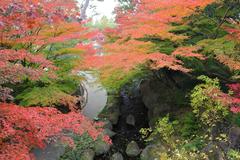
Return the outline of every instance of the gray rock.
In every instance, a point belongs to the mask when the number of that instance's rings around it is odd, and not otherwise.
[[[106,120],[105,122],[104,120],[104,124],[103,128],[106,128],[112,130],[113,128],[112,123],[108,120]]]
[[[104,154],[108,152],[110,148],[110,144],[105,143],[107,142],[100,141],[96,143],[95,147],[95,151],[96,155],[99,155]]]
[[[135,126],[135,117],[134,116],[130,114],[131,115],[128,115],[126,119],[126,123],[130,125]]]
[[[140,150],[138,144],[134,141],[132,141],[127,145],[126,152],[129,157],[134,157],[139,155],[141,151]]]
[[[240,147],[240,127],[232,127],[231,129],[230,127],[229,136],[230,142],[230,146],[234,148],[236,147]]]
[[[114,106],[111,108],[110,109],[109,121],[114,125],[116,125],[118,122],[120,114],[120,111],[119,106]]]
[[[220,160],[225,160],[225,158],[224,153],[218,145],[211,143],[210,143],[204,148],[203,149],[203,153],[204,151],[206,155],[207,154],[209,159]]]
[[[104,135],[109,135],[107,136],[112,137],[116,135],[116,133],[111,130],[107,128],[105,130],[104,128],[104,133],[103,131]]]
[[[171,86],[172,89],[169,89],[166,83],[162,83],[161,81],[157,81],[156,79],[151,79],[153,80],[147,80],[142,82],[140,86],[141,93],[143,102],[148,109],[148,115],[149,121],[152,123],[149,123],[152,128],[154,123],[159,117],[159,116],[164,115],[174,110],[175,110],[175,106],[170,104],[173,102],[175,97],[173,95],[176,89],[174,86]]]
[[[166,151],[165,147],[161,145],[149,145],[145,147],[142,152],[140,156],[140,159],[143,160],[159,160],[159,154],[155,154],[158,153],[162,153]]]
[[[84,151],[82,157],[81,155],[81,160],[94,160],[95,152],[91,149],[87,149],[89,150]]]
[[[124,160],[122,154],[118,152],[116,153],[114,153],[111,158],[110,160]]]

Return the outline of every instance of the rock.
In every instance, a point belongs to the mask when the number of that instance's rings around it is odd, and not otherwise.
[[[82,157],[81,155],[81,160],[94,160],[95,152],[91,149],[87,149],[89,150],[84,151]]]
[[[126,119],[126,123],[130,125],[135,126],[135,117],[134,116],[130,114],[131,115],[128,115]]]
[[[105,130],[104,128],[104,133],[103,131],[104,135],[109,135],[107,136],[112,137],[116,135],[116,133],[111,130],[107,128]]]
[[[114,153],[111,158],[110,160],[124,160],[122,154],[118,152],[116,153]]]
[[[105,128],[112,130],[113,128],[112,124],[109,120],[105,120],[107,121],[104,121],[104,125],[103,128],[104,128],[107,129]]]
[[[118,122],[119,118],[119,114],[114,112],[115,113],[111,113],[109,117],[109,119],[112,123],[112,124],[116,125]]]
[[[116,125],[118,122],[120,114],[120,110],[118,106],[113,106],[115,107],[110,110],[112,110],[109,116],[109,120],[112,124]]]
[[[220,160],[225,160],[224,153],[219,146],[218,146],[214,144],[210,143],[205,147],[203,148],[203,152],[204,152],[208,155],[209,159]]]
[[[234,127],[230,128],[229,134],[230,144],[231,147],[236,148],[240,147],[240,127]]]
[[[144,148],[146,149],[143,149],[142,154],[141,152],[140,159],[143,160],[155,160],[159,159],[159,154],[155,154],[158,153],[163,153],[167,151],[165,147],[159,144],[157,145],[149,145]]]
[[[151,120],[150,126],[153,127],[155,120],[159,118],[159,116],[165,115],[165,114],[170,112],[176,110],[175,106],[173,105],[172,104],[172,103],[176,98],[174,94],[176,89],[173,85],[170,90],[166,84],[168,83],[164,83],[155,79],[151,79],[153,80],[146,80],[141,83],[140,87],[142,98],[142,100],[145,106],[147,107],[148,111],[148,117],[150,122]]]
[[[129,157],[134,157],[139,155],[141,151],[140,150],[138,144],[134,141],[132,141],[127,145],[126,152]]]
[[[99,155],[104,154],[108,152],[110,148],[110,144],[105,143],[107,142],[100,141],[96,143],[95,147],[95,151],[96,155]]]

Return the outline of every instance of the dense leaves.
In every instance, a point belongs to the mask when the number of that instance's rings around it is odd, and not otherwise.
[[[79,13],[76,1],[72,0],[65,1],[61,0],[5,0],[0,2],[0,96],[0,100],[6,102],[17,100],[17,102],[26,106],[50,106],[48,107],[33,107],[25,108],[14,104],[0,103],[0,159],[7,159],[11,160],[22,159],[35,159],[29,152],[34,148],[42,148],[52,141],[59,140],[67,140],[73,148],[73,139],[65,137],[71,132],[80,136],[84,133],[89,134],[92,139],[102,138],[106,141],[110,142],[108,137],[99,137],[102,131],[101,124],[96,124],[89,120],[78,112],[71,112],[67,114],[63,114],[56,109],[50,107],[60,105],[66,106],[71,110],[76,110],[79,106],[76,106],[76,97],[71,95],[77,87],[76,83],[78,83],[75,76],[71,75],[72,61],[79,58],[72,59],[68,66],[62,64],[67,62],[68,58],[63,57],[59,58],[59,56],[66,55],[73,51],[78,54],[85,52],[86,50],[90,50],[91,46],[84,46],[82,42],[94,36],[95,32],[90,32],[79,19]],[[13,96],[9,95],[13,92]]]
[[[196,1],[183,1],[175,0],[170,2],[166,0],[157,1],[147,0],[141,1],[132,1],[130,8],[123,7],[117,9],[117,20],[118,26],[114,29],[107,29],[104,31],[106,43],[103,44],[104,56],[86,55],[82,64],[82,68],[93,69],[100,69],[101,73],[107,77],[106,75],[111,75],[115,70],[130,71],[136,69],[139,64],[147,64],[151,69],[156,70],[163,68],[167,68],[175,71],[188,72],[192,70],[185,67],[179,57],[193,57],[201,60],[205,60],[204,56],[198,53],[198,47],[192,46],[188,46],[178,47],[183,40],[188,38],[188,36],[181,34],[177,34],[171,31],[176,28],[176,24],[186,23],[185,22],[184,18],[191,15],[197,11],[202,9],[213,2],[213,0]]]
[[[81,80],[76,75],[75,69],[95,70],[99,71],[101,80],[104,84],[112,87],[116,90],[120,90],[122,86],[131,80],[151,73],[164,83],[170,88],[173,86],[190,94],[190,101],[182,104],[192,107],[193,114],[180,123],[173,121],[171,115],[161,118],[156,124],[155,128],[143,130],[146,136],[150,135],[150,141],[160,140],[166,147],[162,147],[161,158],[170,159],[184,159],[206,157],[205,153],[198,152],[203,143],[202,139],[208,141],[206,137],[210,135],[209,142],[221,140],[226,136],[217,137],[213,133],[220,123],[228,121],[229,116],[240,112],[240,87],[239,83],[240,57],[239,1],[211,0],[118,0],[122,3],[116,10],[116,25],[104,18],[94,26],[86,20],[85,11],[89,1],[86,1],[86,6],[81,9],[85,12],[80,15],[76,0],[5,0],[0,2],[0,100],[4,102],[0,104],[0,159],[32,159],[31,149],[38,147],[42,148],[48,143],[59,139],[68,141],[70,146],[74,147],[73,139],[67,136],[71,133],[76,134],[78,143],[75,148],[66,153],[66,157],[77,154],[85,147],[81,135],[88,133],[92,137],[85,142],[93,143],[100,135],[102,131],[100,124],[92,122],[80,114],[75,112],[63,114],[56,109],[47,107],[67,107],[68,111],[77,111],[77,97],[73,95]],[[181,74],[194,81],[195,87],[184,88],[188,84],[180,84],[174,74]],[[237,157],[238,153],[230,150],[230,157]],[[103,32],[93,31],[93,27],[97,27]],[[104,140],[110,142],[108,137],[99,137]],[[13,101],[21,106],[5,102]],[[201,127],[206,127],[206,131],[201,130]],[[190,141],[183,141],[182,136]],[[111,29],[104,29],[107,25]],[[177,129],[181,135],[177,135]],[[181,140],[175,139],[179,136]],[[163,76],[167,80],[162,80]]]
[[[100,136],[102,130],[99,128],[100,124],[95,124],[80,114],[72,112],[68,114],[63,114],[55,109],[51,108],[43,108],[39,107],[29,108],[24,108],[11,104],[6,104],[2,103],[0,106],[1,115],[0,113],[0,143],[0,159],[7,159],[11,160],[22,159],[28,160],[32,159],[32,155],[30,154],[30,150],[34,147],[38,147],[42,148],[48,143],[55,139],[67,136],[67,131],[75,132],[74,133],[80,135],[86,132],[95,140]],[[102,137],[106,142],[110,143],[108,137]]]
[[[58,0],[53,0],[47,1],[43,0],[17,1],[8,0],[1,3],[0,12],[0,30],[1,34],[0,41],[0,84],[5,91],[8,86],[14,83],[13,89],[18,88],[19,83],[25,83],[25,90],[27,85],[30,84],[29,81],[41,81],[41,86],[37,85],[39,93],[42,94],[48,90],[43,90],[48,87],[49,84],[59,83],[65,79],[66,75],[71,76],[71,71],[65,69],[62,65],[55,66],[58,59],[61,56],[72,54],[78,55],[91,50],[91,45],[83,45],[83,41],[94,37],[96,32],[89,31],[88,28],[84,27],[85,22],[79,20],[79,12],[76,1],[72,0],[68,1]],[[76,104],[70,94],[74,92],[72,91],[71,93],[63,91],[56,86],[55,89],[52,93],[61,92],[58,94],[52,95],[47,99],[38,103],[25,102],[25,104],[48,106],[52,105],[53,103],[50,103],[52,96],[57,97],[53,104],[69,104],[70,100],[72,105]],[[78,57],[68,62],[70,67],[72,62],[80,59]],[[5,95],[9,92],[0,93]],[[68,98],[63,99],[63,95]],[[66,57],[60,59],[66,59],[67,55]],[[27,86],[31,88],[33,86]],[[1,100],[7,100],[6,98]],[[13,94],[18,94],[18,92]],[[34,97],[29,98],[33,99]]]

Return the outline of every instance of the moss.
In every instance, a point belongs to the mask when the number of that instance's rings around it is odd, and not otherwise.
[[[149,74],[149,70],[142,66],[138,66],[140,67],[135,67],[137,68],[128,72],[126,72],[121,69],[117,69],[111,72],[111,74],[106,76],[107,77],[100,77],[101,79],[101,81],[104,87],[106,87],[107,90],[111,92],[116,92],[116,93],[125,85],[131,82],[132,82],[132,80],[146,76]]]

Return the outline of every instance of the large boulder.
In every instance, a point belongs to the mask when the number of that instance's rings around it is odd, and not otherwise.
[[[235,126],[231,128],[230,129],[229,134],[230,146],[233,148],[240,148],[240,127]]]
[[[116,153],[114,153],[111,158],[110,160],[124,160],[122,154],[118,152]]]
[[[111,130],[107,128],[105,130],[104,128],[103,134],[105,135],[109,135],[107,136],[112,137],[116,135],[116,133]]]
[[[142,100],[144,104],[148,109],[148,117],[150,122],[149,125],[152,126],[159,117],[168,113],[175,110],[175,105],[174,105],[176,97],[174,96],[176,88],[175,86],[170,86],[172,87],[167,86],[166,83],[164,83],[158,80],[154,79],[150,80],[147,80],[142,82],[140,86],[141,93],[142,97]]]
[[[89,150],[84,151],[82,157],[81,155],[81,160],[94,160],[95,152],[91,149],[87,149]]]
[[[173,99],[172,99],[171,95],[175,92],[172,91],[176,88],[173,86],[172,85],[172,90],[168,88],[165,84],[157,80],[148,80],[143,82],[142,82],[140,87],[142,96],[142,99],[145,105],[148,109],[153,110],[154,108],[158,108],[159,112],[166,112],[172,109],[170,106],[165,107],[167,106],[165,104],[171,103]]]
[[[140,156],[140,159],[143,160],[159,160],[159,156],[160,158],[159,154],[162,153],[166,152],[167,151],[165,147],[159,144],[157,145],[149,145],[144,148]]]
[[[126,123],[129,125],[135,126],[136,121],[135,123],[135,117],[131,114],[127,116],[126,119]]]
[[[116,125],[118,122],[120,114],[120,111],[119,106],[112,106],[114,107],[110,108],[109,118],[108,118],[110,122],[114,125]]]
[[[126,154],[130,157],[135,157],[139,155],[141,151],[140,150],[138,145],[135,141],[131,141],[127,146],[126,150]]]
[[[216,144],[210,143],[205,147],[203,148],[203,152],[207,155],[210,160],[224,160],[226,159],[224,155],[224,151]]]
[[[104,125],[103,128],[104,128],[107,129],[105,128],[112,130],[113,128],[112,124],[109,120],[105,120],[107,121],[104,121]]]
[[[108,143],[102,141],[98,141],[97,143],[96,141],[95,147],[95,151],[96,155],[99,155],[107,153],[110,149],[110,144],[106,144]]]

